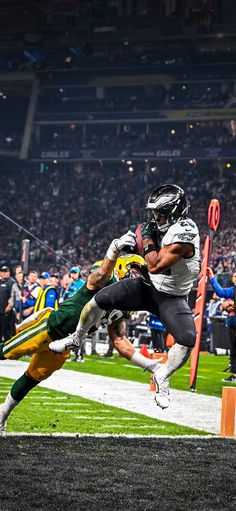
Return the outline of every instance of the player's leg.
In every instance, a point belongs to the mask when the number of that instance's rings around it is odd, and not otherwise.
[[[132,344],[126,337],[126,321],[122,318],[119,320],[114,322],[108,326],[108,333],[114,347],[120,354],[120,355],[129,360],[135,365],[142,368],[146,371],[154,372],[158,369],[161,360],[148,358],[144,356],[140,353],[137,353]]]
[[[19,403],[28,393],[31,389],[35,387],[39,382],[34,380],[26,374],[23,374],[19,379],[15,381],[13,385],[4,402],[0,406],[0,436],[6,436],[6,430],[7,420],[9,416],[13,410]]]
[[[6,431],[7,419],[13,410],[26,396],[26,395],[42,381],[48,378],[54,372],[62,367],[69,354],[69,351],[61,355],[56,355],[48,351],[34,354],[27,370],[19,379],[15,381],[10,391],[5,400],[5,402],[0,405],[0,436],[6,436]]]
[[[147,306],[147,299],[146,299],[150,284],[146,283],[142,278],[136,278],[132,279],[126,279],[106,287],[99,291],[85,306],[82,311],[76,331],[71,337],[52,342],[49,346],[50,349],[55,352],[60,353],[74,345],[81,345],[86,336],[87,332],[94,326],[97,325],[104,316],[106,312],[114,309],[131,311],[132,310],[145,310],[144,306]]]
[[[47,326],[47,321],[51,311],[47,310],[39,314],[30,320],[28,317],[28,321],[24,322],[19,326],[19,330],[17,334],[6,342],[4,343],[0,343],[0,360],[9,359],[18,359],[25,355],[33,354],[36,352],[47,350],[47,341],[51,342],[49,337],[48,339]]]
[[[161,322],[163,323],[166,329],[174,338],[176,342],[169,351],[167,363],[160,366],[154,375],[154,379],[157,389],[155,398],[157,405],[163,408],[168,408],[170,400],[169,395],[169,378],[173,373],[184,365],[188,360],[195,343],[196,337],[196,331],[192,313],[184,297],[175,297],[162,294],[158,309]]]

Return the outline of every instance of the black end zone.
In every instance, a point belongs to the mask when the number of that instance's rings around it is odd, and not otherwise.
[[[0,488],[0,507],[2,511],[21,510],[34,510],[109,511],[122,510],[143,511],[147,510],[174,511],[180,510],[197,511],[236,511],[236,444],[234,440],[215,438],[211,439],[203,438],[196,439],[182,438],[110,438],[87,437],[74,438],[66,437],[25,437],[9,437],[0,439],[1,467]]]

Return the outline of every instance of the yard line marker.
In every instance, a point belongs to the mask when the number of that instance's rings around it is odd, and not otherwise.
[[[42,402],[42,401],[37,402],[35,399],[33,403],[30,404],[33,405],[39,406],[46,405],[48,406],[53,405],[60,405],[63,403],[57,403],[57,402],[56,398],[54,401],[49,401],[51,402],[46,401]],[[66,403],[66,407],[75,406],[79,407],[80,405],[76,403]]]
[[[108,421],[118,421],[116,422],[123,421],[127,421],[125,420],[134,421],[138,421],[139,419],[140,418],[126,417],[121,418],[113,417],[109,417]],[[95,416],[97,417],[93,417],[94,421],[98,421],[103,420],[104,422],[104,416]],[[76,419],[81,419],[88,420],[89,417],[85,415],[86,416],[75,416]],[[113,425],[109,427],[114,427],[114,425]],[[148,427],[150,426],[145,426]],[[157,427],[156,425],[155,427]]]
[[[75,410],[64,410],[66,409],[55,408],[54,411],[56,412],[71,413],[75,413]],[[94,414],[95,415],[97,413],[96,410],[85,409],[81,410],[86,413]],[[111,413],[114,411],[110,410],[103,410],[98,413]],[[92,418],[91,415],[90,418]],[[79,406],[78,407],[79,409]],[[105,419],[105,416],[104,417]]]

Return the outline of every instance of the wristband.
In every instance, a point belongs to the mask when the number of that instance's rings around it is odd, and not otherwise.
[[[143,248],[144,256],[144,257],[149,253],[155,251],[155,252],[157,251],[155,245],[153,244],[149,244],[147,245]]]
[[[107,258],[112,261],[116,261],[119,256],[120,252],[115,245],[115,241],[117,240],[113,240],[108,249],[106,255]]]

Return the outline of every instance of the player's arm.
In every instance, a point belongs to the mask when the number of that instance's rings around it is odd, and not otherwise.
[[[120,354],[122,356],[130,360],[134,354],[135,350],[133,346],[126,336],[126,322],[124,318],[121,318],[108,325],[108,333],[109,337],[113,343],[114,347]]]
[[[144,356],[140,353],[136,352],[133,346],[126,336],[126,323],[123,317],[108,325],[108,333],[111,340],[115,348],[120,354],[123,357],[129,360],[134,364],[139,367],[150,372],[154,372],[159,364],[159,361],[150,359]]]
[[[148,271],[153,274],[160,273],[165,270],[171,267],[183,257],[192,257],[194,254],[193,245],[189,243],[176,243],[162,247],[158,252],[152,242],[148,242],[148,240],[144,240],[144,257],[148,267]],[[145,252],[145,247],[146,249],[146,255]]]
[[[87,282],[87,286],[89,290],[98,290],[104,287],[111,278],[116,262],[120,254],[121,250],[125,247],[135,247],[135,241],[136,235],[130,230],[118,239],[114,239],[110,245],[101,266],[92,272],[89,276]]]
[[[112,275],[116,262],[116,260],[114,261],[110,260],[106,255],[101,266],[95,270],[91,272],[91,273],[88,278],[87,283],[87,288],[90,290],[97,290],[105,286],[107,282],[111,279]]]

